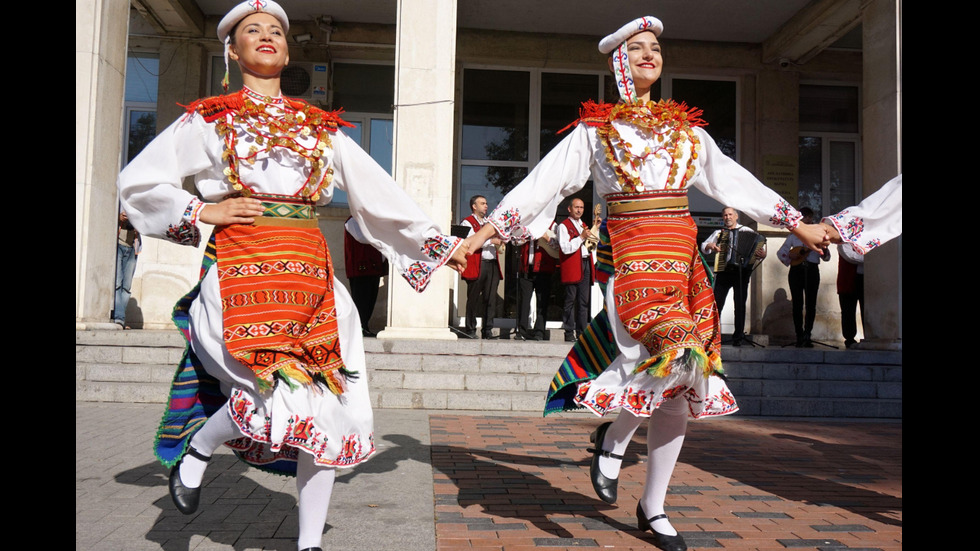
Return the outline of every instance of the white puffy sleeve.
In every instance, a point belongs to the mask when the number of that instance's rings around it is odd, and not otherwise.
[[[855,253],[864,254],[902,233],[902,175],[900,174],[854,207],[850,207],[834,215],[824,218],[823,222],[833,225],[839,233],[844,244],[849,245]]]
[[[700,127],[695,129],[702,146],[699,158],[701,169],[694,179],[693,185],[723,205],[736,208],[758,222],[787,229],[794,229],[802,219],[802,215],[777,193],[763,184],[750,172],[723,153],[711,137]]]
[[[442,234],[440,229],[371,157],[346,135],[339,131],[333,137],[333,184],[347,193],[351,214],[360,230],[359,241],[372,245],[381,252],[416,291],[423,292],[434,271],[446,263],[461,244],[462,239]]]
[[[504,197],[488,218],[488,222],[493,225],[504,240],[542,237],[555,217],[558,205],[562,199],[582,189],[589,178],[593,157],[588,128],[585,124],[578,124],[573,131],[542,159],[526,178]]]
[[[207,151],[205,133],[209,130],[201,117],[195,113],[177,120],[149,143],[138,156],[123,169],[119,176],[117,183],[124,209],[132,224],[142,235],[166,239],[182,244],[196,246],[200,240],[200,233],[196,224],[203,203],[192,194],[182,188],[182,180],[212,167],[215,163]]]

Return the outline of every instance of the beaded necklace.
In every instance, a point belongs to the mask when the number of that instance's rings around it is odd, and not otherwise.
[[[628,193],[645,191],[646,187],[640,179],[641,170],[647,159],[665,151],[671,160],[665,188],[683,188],[695,171],[695,163],[702,146],[693,128],[707,124],[700,118],[702,109],[689,109],[685,103],[677,103],[669,99],[656,102],[619,103],[611,109],[607,123],[596,130],[605,149],[607,162],[611,165],[624,192]],[[648,144],[639,155],[633,152],[632,145],[625,141],[613,125],[614,120],[634,126],[645,142],[654,142],[658,145],[652,149]],[[681,178],[680,162],[689,148],[690,152]]]
[[[275,148],[288,149],[306,161],[309,167],[309,173],[304,184],[294,196],[307,197],[314,202],[319,199],[321,191],[328,187],[333,177],[333,168],[325,168],[324,152],[331,147],[330,132],[337,127],[329,125],[332,115],[302,102],[287,102],[281,97],[264,96],[244,87],[239,93],[242,102],[240,107],[226,111],[223,118],[216,120],[216,130],[226,143],[221,159],[229,164],[222,172],[235,190],[247,197],[255,192],[241,177],[239,170],[241,161],[253,165],[260,154],[270,156]],[[237,144],[240,132],[236,127],[241,129],[242,134],[254,139],[254,145],[249,146],[247,155],[238,155]],[[315,136],[316,142],[310,147],[303,146],[302,140],[309,143],[309,136]]]

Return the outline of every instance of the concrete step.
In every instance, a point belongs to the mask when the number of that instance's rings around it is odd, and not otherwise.
[[[540,412],[553,375],[569,349],[566,342],[534,342],[499,340],[419,341],[365,339],[365,348],[372,402],[376,407]],[[902,352],[894,351],[832,350],[784,348],[726,348],[723,353],[729,384],[745,415],[808,417],[902,418]],[[165,402],[174,368],[183,353],[184,341],[177,331],[76,331],[76,399],[88,401]]]

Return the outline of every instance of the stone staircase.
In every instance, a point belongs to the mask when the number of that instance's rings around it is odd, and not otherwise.
[[[541,412],[546,388],[569,347],[565,342],[531,342],[500,340],[418,341],[365,339],[372,402],[378,408]],[[740,405],[741,414],[756,416],[888,419],[902,419],[902,351],[733,348],[725,346],[723,353],[729,384]],[[76,401],[165,402],[171,377],[183,351],[183,340],[177,331],[76,331]]]

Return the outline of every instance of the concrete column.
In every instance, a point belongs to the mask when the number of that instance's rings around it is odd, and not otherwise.
[[[395,101],[394,124],[394,178],[434,221],[447,231],[451,222],[455,65],[457,0],[398,0],[397,16]],[[400,276],[392,276],[389,288],[388,325],[378,338],[429,339],[456,339],[448,329],[449,291],[454,273],[442,268],[433,278],[424,294],[416,294]]]
[[[755,156],[742,155],[741,163],[769,186],[774,182],[765,182],[766,175],[764,169],[767,158],[797,158],[799,149],[799,73],[794,70],[781,69],[772,64],[760,71],[752,89],[751,82],[743,84],[742,115],[744,144],[756,143]],[[780,239],[769,239],[767,258],[752,277],[750,288],[750,302],[748,306],[748,314],[753,334],[766,333],[773,324],[773,315],[781,310],[771,307],[778,302],[775,296],[776,289],[786,286],[786,270],[776,257]],[[757,229],[761,231],[773,229],[761,223]],[[788,320],[788,326],[792,327],[791,311]]]
[[[890,179],[902,171],[901,156],[902,139],[901,50],[901,0],[871,0],[865,4],[863,15],[863,162],[862,179],[864,196],[870,195]],[[902,336],[902,246],[899,238],[871,252],[866,259],[865,272],[865,302],[867,310],[864,315],[865,342],[873,346],[893,347],[900,344]]]
[[[130,4],[128,0],[76,0],[76,239],[76,329],[94,328],[101,325],[112,326],[109,316],[113,301],[115,265],[117,202],[115,183],[118,172],[121,147],[120,133],[124,92],[128,27]]]

